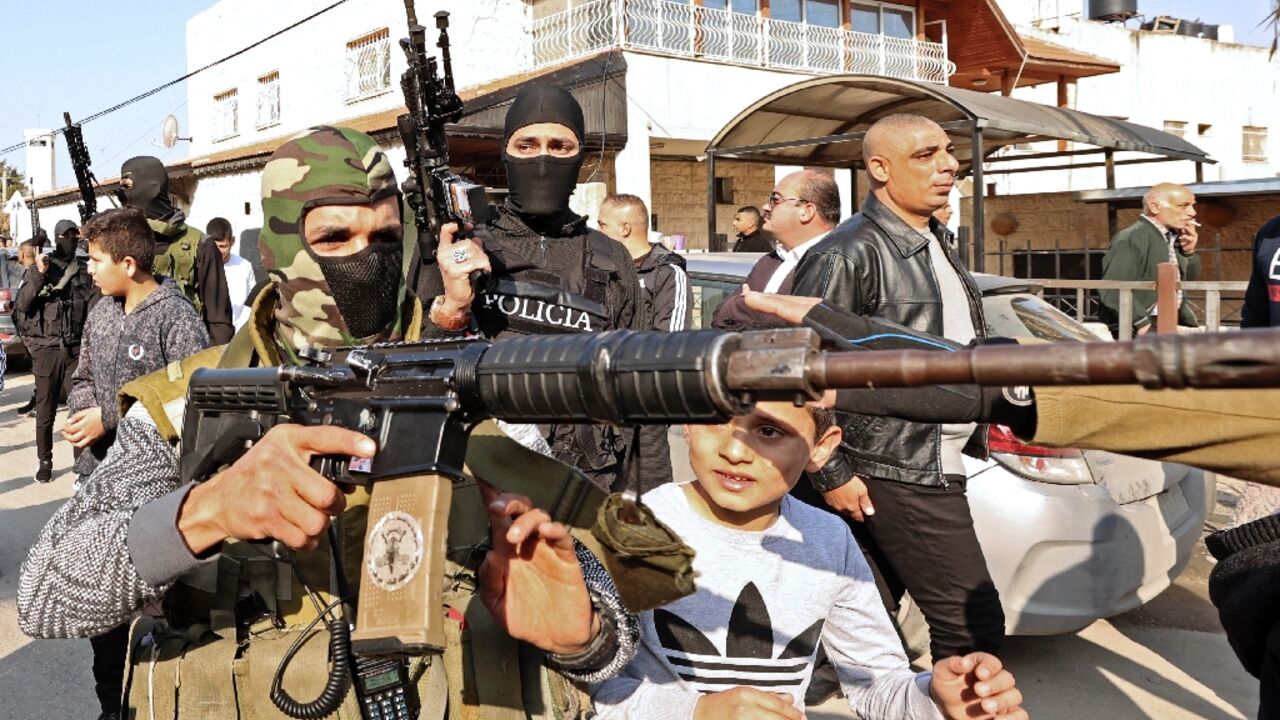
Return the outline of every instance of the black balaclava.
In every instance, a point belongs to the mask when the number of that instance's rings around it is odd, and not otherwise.
[[[502,159],[507,173],[510,203],[519,213],[529,216],[551,216],[565,210],[576,185],[579,171],[584,159],[582,151],[572,158],[558,158],[543,154],[533,158],[514,158],[506,152],[507,142],[516,131],[529,125],[541,123],[558,123],[570,128],[575,134],[580,144],[584,136],[584,121],[582,109],[569,92],[557,86],[539,83],[528,86],[519,93],[505,118]]]
[[[55,226],[55,252],[63,260],[70,261],[75,255],[78,239],[78,232],[75,236],[68,234],[78,229],[75,223],[69,220],[61,220]]]
[[[116,192],[123,205],[142,210],[149,220],[168,221],[175,215],[176,211],[171,202],[168,189],[169,178],[163,163],[157,158],[149,156],[139,156],[127,160],[121,167],[121,181],[128,177],[133,183],[129,190],[120,189]]]

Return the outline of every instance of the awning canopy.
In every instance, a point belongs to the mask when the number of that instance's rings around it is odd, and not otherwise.
[[[977,128],[982,130],[982,153],[984,157],[1005,145],[1056,139],[1080,142],[1106,149],[1149,153],[1173,159],[1212,162],[1204,151],[1181,138],[1153,128],[1078,111],[947,86],[923,84],[877,76],[847,75],[809,79],[781,89],[749,106],[726,125],[707,146],[707,153],[718,159],[784,164],[849,168],[862,165],[862,137],[869,126],[881,117],[899,112],[927,116],[942,125],[954,138],[962,175],[972,166],[972,135]]]

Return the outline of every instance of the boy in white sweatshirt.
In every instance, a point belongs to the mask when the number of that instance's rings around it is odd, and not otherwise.
[[[817,471],[840,442],[841,432],[826,409],[783,402],[761,402],[752,413],[720,426],[686,426],[695,483],[662,486],[646,494],[643,500],[696,551],[697,592],[640,617],[641,643],[635,657],[618,677],[592,685],[592,696],[601,719],[706,720],[714,718],[799,720],[820,642],[834,665],[846,698],[857,717],[866,719],[1027,718],[1014,679],[995,656],[983,653],[952,657],[935,665],[932,673],[913,673],[877,592],[871,572],[845,523],[834,515],[799,502],[788,494],[804,471]]]

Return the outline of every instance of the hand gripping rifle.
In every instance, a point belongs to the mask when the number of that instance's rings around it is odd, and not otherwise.
[[[735,334],[710,331],[668,333],[617,331],[596,335],[525,336],[494,341],[469,340],[380,345],[308,352],[312,365],[198,370],[191,375],[183,430],[181,472],[184,481],[201,481],[237,459],[274,424],[333,425],[357,430],[378,441],[378,454],[367,462],[332,456],[314,457],[312,467],[336,483],[372,486],[353,648],[358,656],[421,654],[444,648],[442,601],[447,523],[453,481],[461,479],[469,434],[481,420],[492,418],[522,423],[606,422],[621,425],[723,422],[765,399],[801,401],[818,398],[824,389],[964,383],[1002,385],[1144,384],[1148,387],[1280,387],[1280,330],[1144,337],[1129,343],[1066,343],[1030,346],[993,345],[952,352],[905,350],[819,352],[819,334],[806,327]]]
[[[471,182],[451,171],[445,125],[462,119],[463,104],[455,90],[447,30],[449,13],[445,10],[435,13],[436,26],[439,31],[437,46],[441,52],[443,75],[439,73],[436,59],[426,52],[425,28],[418,23],[413,0],[404,0],[410,35],[399,42],[407,57],[408,67],[400,80],[408,112],[397,117],[397,127],[406,151],[405,163],[412,175],[403,185],[404,194],[415,214],[421,260],[427,263],[434,262],[440,227],[448,222],[483,224],[489,220],[492,212],[482,185]],[[482,271],[472,273],[472,286],[485,284]]]
[[[82,201],[77,205],[82,224],[97,212],[97,200],[94,186],[98,183],[91,169],[90,155],[84,141],[80,124],[72,122],[69,112],[64,112],[65,129],[64,134]]]

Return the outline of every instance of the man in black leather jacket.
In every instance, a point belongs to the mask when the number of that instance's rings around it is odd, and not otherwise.
[[[829,507],[853,518],[852,527],[880,573],[888,605],[896,604],[904,589],[910,592],[930,625],[933,660],[974,651],[999,652],[1004,636],[1004,615],[975,534],[966,496],[961,450],[985,433],[975,424],[934,425],[892,418],[840,413],[844,436],[840,450],[811,483]],[[841,224],[805,255],[797,269],[793,294],[821,297],[830,305],[965,344],[986,334],[980,296],[969,274],[948,250],[950,233],[931,214],[947,202],[958,166],[949,137],[935,122],[919,116],[892,115],[870,127],[863,145],[871,191],[858,214]],[[976,450],[986,451],[980,439]]]

